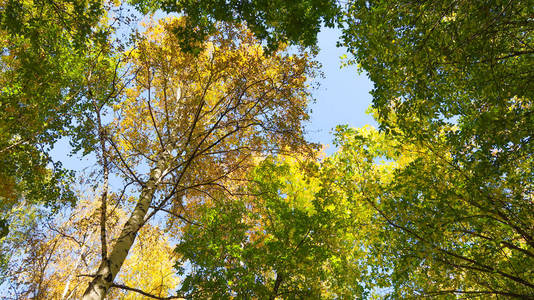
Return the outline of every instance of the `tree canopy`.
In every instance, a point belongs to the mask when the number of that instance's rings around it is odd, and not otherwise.
[[[0,3],[0,43],[2,50],[0,57],[0,162],[2,166],[0,173],[0,260],[7,261],[13,253],[10,240],[1,239],[14,230],[12,237],[24,233],[26,221],[17,220],[20,210],[26,210],[30,216],[47,218],[42,214],[33,214],[34,206],[47,205],[50,212],[75,202],[75,195],[70,187],[74,179],[72,172],[63,168],[60,161],[51,159],[50,151],[58,140],[71,136],[70,142],[81,144],[91,136],[78,134],[82,132],[79,116],[86,114],[88,96],[85,87],[87,70],[94,67],[96,58],[109,57],[108,37],[112,29],[103,22],[108,6],[100,1],[28,1],[8,0]]]
[[[0,268],[6,297],[21,299],[352,299],[457,298],[534,299],[534,162],[532,157],[534,36],[533,1],[486,0],[474,1],[299,0],[195,1],[47,1],[7,0],[0,3],[0,163]],[[337,45],[346,48],[350,56],[343,63],[355,65],[373,81],[371,112],[380,128],[338,126],[333,133],[337,149],[329,156],[305,138],[304,122],[308,121],[314,82],[320,82],[320,68],[314,57],[320,26],[339,27],[343,36]],[[87,172],[69,172],[49,152],[59,139],[69,140],[75,152],[94,155],[94,166]]]
[[[413,266],[424,266],[427,270],[421,286],[414,284],[413,278],[406,279],[407,292],[416,290],[433,295],[449,294],[494,295],[521,298],[532,297],[532,274],[522,266],[532,266],[533,229],[531,217],[534,211],[532,200],[533,188],[532,134],[533,130],[532,108],[533,88],[531,79],[534,56],[532,49],[534,23],[530,19],[534,9],[529,1],[442,1],[424,2],[354,1],[348,9],[343,41],[354,55],[354,59],[375,83],[373,104],[382,128],[403,141],[413,143],[432,151],[404,171],[396,175],[396,183],[390,193],[392,206],[410,205],[406,215],[401,211],[385,215],[392,220],[393,231],[401,232],[402,242],[396,250],[411,258]],[[426,235],[431,228],[436,228],[433,236]],[[438,277],[450,279],[443,283]],[[401,272],[414,272],[409,268]]]
[[[339,15],[340,8],[336,1],[330,0],[317,0],[295,1],[274,0],[269,1],[261,0],[240,0],[222,1],[218,0],[198,1],[161,1],[131,0],[130,3],[138,8],[144,13],[153,12],[160,9],[168,13],[177,12],[188,16],[187,25],[174,32],[182,46],[189,51],[195,50],[195,42],[201,41],[216,30],[216,22],[223,22],[236,24],[245,23],[258,39],[264,40],[267,44],[267,49],[273,50],[279,47],[281,43],[299,44],[305,46],[311,46],[317,44],[317,36],[322,25],[333,27]]]
[[[408,144],[404,137],[392,137],[373,130],[357,130],[341,127],[338,136],[342,147],[341,154],[346,157],[345,163],[357,170],[365,180],[355,183],[351,188],[357,189],[363,196],[363,201],[373,208],[373,226],[378,226],[379,236],[373,243],[371,254],[376,260],[368,263],[375,267],[386,268],[393,291],[390,297],[401,298],[416,296],[446,297],[454,294],[469,296],[502,296],[518,298],[530,298],[533,292],[532,271],[533,257],[529,225],[532,221],[532,205],[529,201],[528,187],[516,186],[514,181],[489,181],[483,186],[476,180],[471,179],[471,170],[456,165],[445,133],[431,144],[417,142]],[[516,198],[514,192],[523,193],[524,198]],[[528,168],[524,165],[515,165],[519,168]],[[387,161],[377,163],[381,158]]]
[[[108,254],[103,255],[98,272],[84,295],[84,299],[99,299],[105,295],[119,272],[139,230],[157,213],[169,211],[171,220],[174,213],[180,215],[185,206],[205,204],[217,192],[231,193],[237,187],[242,174],[250,168],[254,157],[286,151],[310,152],[311,148],[302,138],[302,121],[308,118],[306,106],[309,99],[306,78],[313,75],[314,65],[308,58],[308,53],[291,54],[273,53],[266,57],[261,46],[245,28],[221,25],[213,36],[206,40],[202,51],[196,55],[183,51],[173,31],[187,24],[183,18],[173,18],[149,24],[133,49],[126,51],[129,85],[125,88],[119,103],[113,105],[115,119],[101,132],[112,150],[103,152],[126,181],[138,187],[140,194],[117,240]]]
[[[242,191],[243,196],[237,200],[227,199],[214,199],[212,204],[200,208],[184,229],[183,238],[175,249],[180,257],[178,263],[190,262],[193,272],[187,272],[184,267],[178,265],[181,273],[186,275],[181,288],[189,298],[240,298],[251,297],[260,299],[293,298],[318,299],[339,297],[344,298],[362,297],[365,293],[364,287],[358,283],[360,275],[367,272],[357,260],[362,256],[364,244],[360,242],[367,232],[361,228],[360,208],[335,181],[338,177],[335,162],[327,161],[322,165],[313,161],[285,157],[277,159],[266,159],[250,174],[252,181]]]

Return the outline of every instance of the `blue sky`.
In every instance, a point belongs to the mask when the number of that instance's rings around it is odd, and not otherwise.
[[[376,127],[376,123],[371,116],[367,115],[365,112],[370,105],[372,99],[369,93],[372,88],[372,84],[365,74],[358,74],[356,66],[351,66],[340,68],[341,62],[340,56],[346,53],[343,48],[338,48],[335,46],[340,34],[339,30],[324,28],[318,36],[320,51],[317,59],[322,65],[325,78],[321,79],[319,89],[313,92],[317,103],[311,105],[312,112],[310,122],[307,127],[307,138],[311,141],[330,145],[326,152],[330,155],[334,149],[331,143],[333,135],[331,133],[332,129],[337,125],[346,124],[352,127],[361,127],[368,124]]]

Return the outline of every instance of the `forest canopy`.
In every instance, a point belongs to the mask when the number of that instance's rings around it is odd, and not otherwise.
[[[0,110],[0,292],[8,299],[388,299],[421,298],[534,299],[534,162],[532,145],[534,81],[534,5],[529,1],[362,1],[358,0],[240,1],[107,1],[89,0],[56,1],[6,0],[0,4],[1,81]],[[336,149],[330,156],[305,137],[305,123],[309,121],[315,83],[321,84],[321,68],[315,57],[320,29],[333,26],[342,33],[338,45],[349,53],[343,64],[354,64],[374,83],[370,111],[380,128],[338,125],[332,134]],[[89,170],[68,170],[50,151],[61,140],[69,142],[74,154],[94,158]]]

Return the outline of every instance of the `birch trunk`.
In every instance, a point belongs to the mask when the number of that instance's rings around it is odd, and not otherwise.
[[[102,261],[96,275],[84,293],[83,300],[104,300],[108,290],[115,278],[126,258],[130,249],[134,242],[138,232],[144,224],[144,220],[156,189],[157,182],[161,179],[162,169],[158,167],[152,171],[149,179],[143,188],[141,194],[137,203],[129,218],[123,227],[119,237],[107,259]]]

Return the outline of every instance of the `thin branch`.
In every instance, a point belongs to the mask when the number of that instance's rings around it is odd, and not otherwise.
[[[162,147],[162,151],[165,151],[165,146],[161,135],[158,129],[157,123],[155,119],[151,103],[151,83],[152,83],[150,74],[151,76],[150,66],[147,66],[147,70],[148,76],[147,80],[148,82],[148,97],[147,104],[152,123],[157,136],[161,147]]]
[[[7,146],[2,149],[0,149],[0,153],[10,150],[10,149],[18,146],[19,145],[29,142],[30,139],[24,139],[26,140],[22,140],[18,141],[15,143],[11,145]]]
[[[81,274],[77,275],[77,277],[95,277],[99,275],[96,274]]]
[[[110,137],[108,140],[114,149],[123,165],[124,165],[134,180],[142,186],[144,186],[144,182],[140,180],[126,162],[115,143]]]
[[[125,286],[127,285],[118,284],[114,283],[109,287],[112,288],[117,288],[121,289],[135,292],[150,298],[162,300],[175,299],[182,299],[186,297],[182,296],[177,296],[161,297],[154,295],[136,288]]]
[[[197,226],[202,227],[202,225],[196,222],[190,220],[186,218],[180,214],[175,213],[169,210],[162,208],[157,208],[153,206],[150,206],[150,208],[157,209],[160,211],[162,211],[167,213],[175,217],[180,219],[189,224]]]
[[[459,264],[454,264],[447,261],[442,262],[447,263],[454,267],[472,269],[488,273],[496,273],[502,276],[511,280],[529,287],[534,289],[534,284],[524,279],[502,271],[494,267],[483,264],[480,262],[475,260],[453,252],[439,247],[430,242],[426,239],[412,230],[409,229],[392,221],[383,211],[379,209],[375,203],[369,199],[365,199],[386,221],[391,226],[409,234],[416,238],[422,242],[427,244],[439,252],[444,254],[472,264],[473,265]]]
[[[497,295],[506,296],[523,299],[534,299],[534,295],[524,295],[510,292],[500,291],[473,291],[451,290],[443,290],[441,291],[436,291],[424,293],[424,295],[430,296],[430,297],[439,295],[456,294],[461,294],[480,295],[493,295]]]

